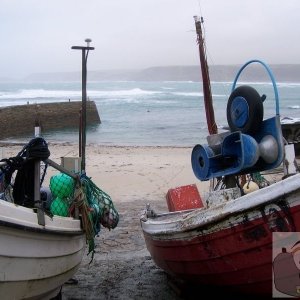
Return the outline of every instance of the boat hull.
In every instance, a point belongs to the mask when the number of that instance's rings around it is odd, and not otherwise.
[[[285,138],[287,142],[294,145],[295,153],[296,156],[300,156],[300,118],[285,118],[281,121],[282,131],[283,137]]]
[[[294,186],[283,191],[283,186],[290,186],[291,180],[277,188],[273,186],[268,188],[267,195],[273,195],[260,202],[256,200],[258,204],[251,207],[251,202],[255,202],[255,198],[261,198],[263,190],[257,191],[250,195],[236,199],[226,214],[226,205],[221,205],[210,213],[200,209],[183,215],[178,214],[168,219],[167,215],[141,222],[147,247],[153,259],[158,266],[174,277],[198,285],[222,286],[244,294],[272,295],[273,258],[273,232],[300,232],[300,179],[297,174],[293,180]],[[251,201],[246,205],[240,204],[241,201]],[[279,194],[273,192],[282,190]]]
[[[39,225],[37,221],[37,214],[31,209],[19,206],[0,200],[0,289],[1,299],[50,299],[58,294],[63,284],[74,275],[79,267],[82,260],[85,248],[85,235],[81,229],[80,220],[55,216],[52,218],[45,216],[45,226]]]

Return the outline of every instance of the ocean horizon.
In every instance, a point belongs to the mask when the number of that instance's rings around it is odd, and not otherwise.
[[[206,143],[208,133],[203,99],[202,82],[183,81],[94,81],[87,84],[87,94],[88,100],[95,101],[101,121],[100,125],[87,127],[86,144],[126,146],[163,146],[192,147],[196,144]],[[63,82],[23,83],[1,82],[0,87],[0,107],[20,105],[81,100],[81,82]],[[300,90],[300,83],[279,83],[277,85],[279,95],[280,117],[288,117],[299,118],[300,104],[298,97]],[[232,82],[211,82],[216,123],[220,131],[227,127],[226,112],[227,101],[230,95],[232,87]],[[264,119],[275,115],[275,98],[272,84],[267,82],[239,82],[238,85],[244,84],[251,85],[261,94],[265,94],[267,97],[264,103]],[[78,128],[55,131],[41,133],[48,142],[63,142],[78,143]],[[26,141],[30,136],[9,138],[2,141]]]

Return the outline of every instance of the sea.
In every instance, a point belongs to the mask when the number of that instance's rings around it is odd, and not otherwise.
[[[150,82],[132,81],[101,81],[99,82],[87,82],[87,99],[95,101],[102,124],[87,127],[86,136],[86,142],[101,145],[128,146],[165,146],[192,147],[196,144],[207,143],[206,138],[208,134],[203,97],[202,82],[184,81],[154,81]],[[81,100],[81,82],[20,82],[1,82],[0,87],[0,107],[8,106],[57,102]],[[279,96],[279,106],[281,118],[300,118],[300,83],[279,83],[275,85]],[[211,82],[215,119],[220,132],[226,130],[228,125],[226,115],[227,102],[232,90],[232,82]],[[265,94],[267,98],[264,102],[264,118],[273,117],[276,112],[275,89],[271,82],[239,82],[238,85],[244,84],[251,85],[261,94]],[[78,128],[48,132],[41,135],[49,142],[63,142],[78,143]],[[27,140],[29,137],[6,139],[14,142]]]

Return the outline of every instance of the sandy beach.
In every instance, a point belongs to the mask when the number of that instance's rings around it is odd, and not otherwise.
[[[152,207],[159,211],[167,209],[165,198],[168,189],[189,184],[197,184],[199,191],[206,189],[206,185],[198,181],[193,173],[190,162],[191,148],[155,147],[126,147],[87,145],[86,150],[86,172],[93,182],[112,197],[114,204],[120,215],[120,220],[118,226],[110,231],[103,226],[96,240],[96,252],[93,260],[90,264],[91,257],[86,255],[75,277],[79,282],[75,284],[64,284],[62,292],[63,299],[167,299],[182,299],[182,296],[163,271],[154,264],[149,253],[146,248],[139,221],[139,217],[147,203],[151,203]],[[78,146],[66,143],[62,144],[49,144],[50,158],[57,163],[61,163],[61,157],[78,157]],[[23,147],[19,145],[5,145],[4,156],[15,156]],[[47,186],[47,180],[57,171],[49,167],[44,185]]]

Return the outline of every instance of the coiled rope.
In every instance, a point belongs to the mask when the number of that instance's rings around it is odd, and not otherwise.
[[[50,156],[50,152],[47,144],[45,140],[41,137],[37,137],[32,139],[29,143],[24,146],[22,150],[18,153],[16,157],[12,157],[7,159],[0,160],[6,162],[6,165],[1,167],[1,171],[2,171],[0,176],[4,176],[4,187],[5,189],[11,185],[13,186],[13,199],[16,204],[22,205],[28,207],[34,207],[34,165],[35,161],[44,161]],[[46,173],[47,165],[46,163],[41,179],[40,184],[41,186],[42,184]],[[17,172],[14,183],[12,184],[12,176],[15,171]]]
[[[88,256],[91,252],[92,254],[91,262],[93,260],[95,249],[95,243],[94,238],[96,234],[96,233],[94,229],[94,225],[91,213],[91,208],[90,210],[86,196],[86,195],[83,190],[82,185],[81,187],[77,187],[74,194],[74,199],[70,208],[70,214],[74,216],[75,210],[77,208],[81,216],[83,230],[85,231],[86,237],[86,242],[88,245]]]

